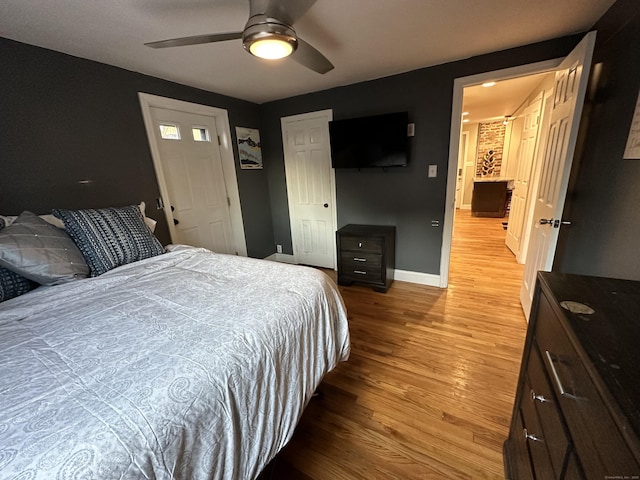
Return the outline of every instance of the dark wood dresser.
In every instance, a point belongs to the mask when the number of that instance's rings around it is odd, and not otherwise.
[[[337,231],[338,285],[350,285],[355,282],[371,285],[374,290],[385,293],[393,281],[395,265],[395,227],[391,226],[358,225],[348,224]]]
[[[540,272],[538,277],[526,340],[509,436],[504,445],[505,472],[507,479],[639,479],[640,472],[640,282],[573,275]]]

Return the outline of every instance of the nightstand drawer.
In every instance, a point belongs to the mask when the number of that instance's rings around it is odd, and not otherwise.
[[[341,249],[344,251],[357,251],[381,254],[383,253],[383,239],[379,237],[373,236],[367,237],[343,236],[341,239]]]
[[[341,254],[341,263],[344,268],[348,270],[365,268],[370,270],[372,269],[376,269],[380,270],[382,265],[382,255],[360,252],[343,251]]]
[[[344,278],[348,278],[357,281],[364,281],[380,283],[383,282],[380,264],[376,267],[369,265],[350,265],[344,265],[341,274]]]

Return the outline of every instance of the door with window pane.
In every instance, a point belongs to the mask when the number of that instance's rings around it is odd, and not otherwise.
[[[221,253],[235,254],[228,199],[224,181],[221,158],[217,140],[218,136],[214,119],[210,117],[174,110],[151,107],[151,113],[158,137],[158,144],[163,174],[171,203],[164,208],[171,208],[174,225],[170,225],[173,242],[202,247]]]

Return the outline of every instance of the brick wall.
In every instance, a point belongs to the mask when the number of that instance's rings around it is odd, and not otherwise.
[[[503,155],[506,127],[501,120],[496,122],[484,123],[479,123],[476,169],[477,176],[500,176]]]

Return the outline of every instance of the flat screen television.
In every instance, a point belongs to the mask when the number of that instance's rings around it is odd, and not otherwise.
[[[350,168],[391,167],[406,166],[408,162],[408,138],[407,134],[408,116],[407,111],[380,115],[330,121],[329,127],[332,162],[333,168]]]

